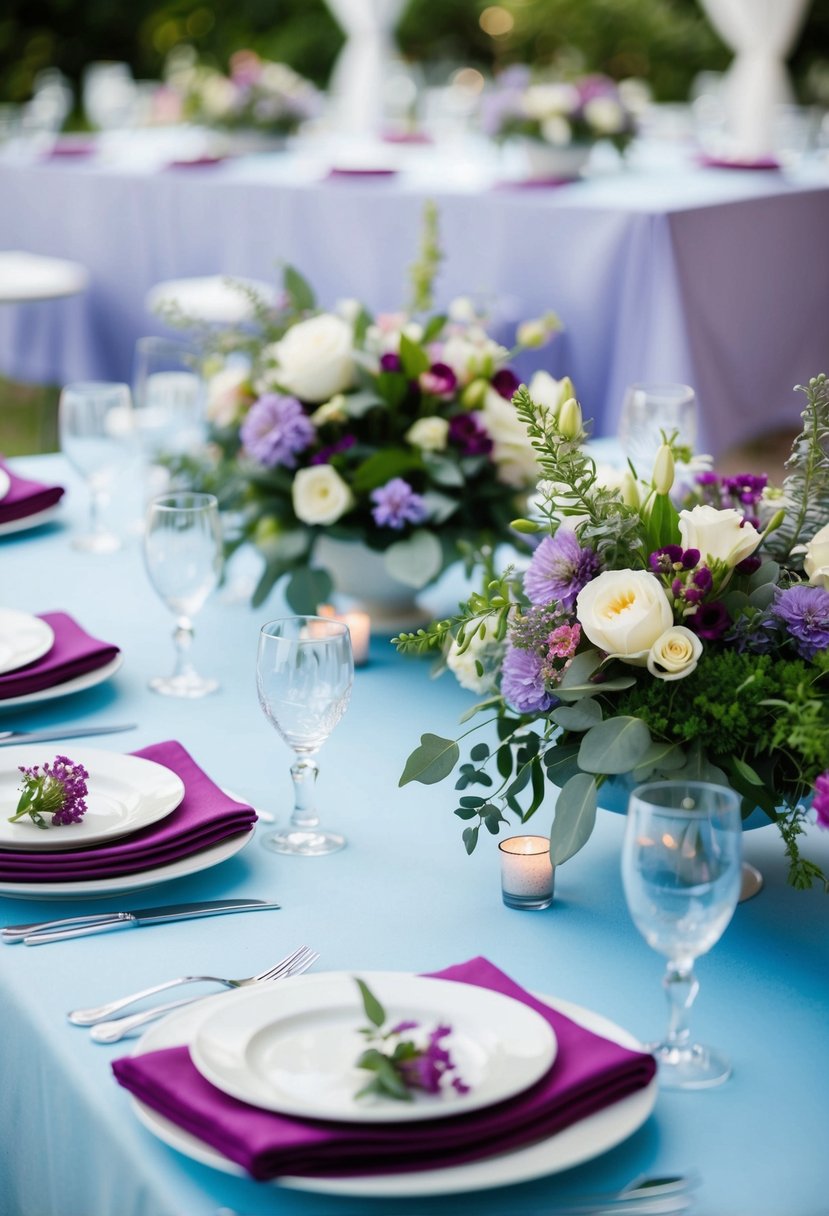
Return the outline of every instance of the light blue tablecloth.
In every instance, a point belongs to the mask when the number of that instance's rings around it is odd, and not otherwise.
[[[275,279],[284,260],[299,267],[315,287],[323,307],[353,296],[375,310],[396,311],[408,304],[408,268],[416,256],[424,199],[439,202],[444,261],[437,284],[438,306],[469,293],[492,303],[499,335],[511,345],[515,322],[555,309],[567,327],[552,347],[520,365],[522,375],[538,365],[572,377],[597,434],[615,434],[625,388],[635,381],[685,382],[697,389],[701,410],[701,449],[716,452],[797,420],[801,404],[791,388],[824,369],[829,341],[829,176],[825,167],[798,174],[695,169],[690,162],[648,163],[557,188],[522,188],[499,181],[502,166],[464,144],[448,150],[416,150],[395,179],[325,180],[326,161],[307,149],[266,157],[239,158],[206,168],[168,169],[125,146],[89,160],[26,162],[0,157],[0,229],[3,246],[74,259],[91,270],[91,290],[78,299],[0,310],[0,371],[29,380],[130,379],[135,339],[159,328],[144,310],[147,290],[164,279],[220,273]]]
[[[772,827],[745,834],[745,853],[766,875],[763,893],[738,909],[722,940],[698,966],[701,990],[691,1023],[699,1036],[731,1054],[735,1074],[723,1087],[709,1092],[660,1095],[654,1115],[627,1143],[567,1174],[493,1192],[435,1200],[365,1201],[317,1197],[231,1177],[184,1159],[142,1128],[108,1066],[125,1047],[99,1047],[66,1021],[64,1013],[182,973],[253,974],[302,942],[320,950],[319,968],[432,970],[482,953],[526,986],[597,1010],[646,1040],[663,1031],[662,963],[635,931],[624,905],[618,859],[624,819],[602,811],[591,844],[558,872],[555,905],[543,914],[508,910],[501,902],[495,840],[485,840],[470,859],[462,848],[450,786],[396,788],[405,757],[423,730],[451,735],[470,698],[448,677],[431,682],[427,663],[401,659],[385,642],[373,642],[370,665],[358,672],[351,707],[322,750],[318,794],[325,821],[348,835],[348,849],[323,859],[285,859],[265,851],[256,837],[239,856],[199,876],[94,904],[108,910],[209,897],[258,896],[279,900],[282,911],[161,926],[33,948],[0,946],[0,1210],[6,1216],[215,1216],[223,1206],[246,1216],[414,1215],[422,1212],[539,1215],[567,1193],[618,1188],[636,1175],[699,1171],[701,1184],[696,1212],[705,1216],[819,1216],[826,1213],[829,1176],[825,1149],[829,987],[829,897],[789,889],[777,833]],[[69,699],[0,715],[0,724],[29,729],[54,723],[133,721],[136,730],[89,743],[124,751],[166,738],[178,738],[220,783],[281,817],[290,809],[289,754],[258,710],[253,675],[258,626],[281,609],[277,598],[258,612],[232,599],[232,586],[209,603],[198,620],[195,660],[222,681],[222,692],[195,704],[168,701],[147,691],[146,679],[171,665],[170,621],[147,583],[135,534],[113,558],[83,557],[68,548],[73,527],[84,518],[86,498],[57,456],[16,462],[21,471],[65,480],[70,489],[60,524],[0,540],[0,604],[29,611],[68,610],[91,631],[123,646],[125,665],[110,683]],[[0,924],[10,924],[91,909],[93,901],[33,902],[0,897]],[[807,848],[829,868],[829,834],[814,829]],[[548,806],[536,816],[539,831],[549,828]]]

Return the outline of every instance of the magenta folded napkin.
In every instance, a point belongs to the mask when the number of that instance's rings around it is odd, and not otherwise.
[[[733,159],[701,154],[697,159],[701,167],[712,168],[773,171],[781,169],[781,164],[776,158],[768,156],[755,158]]]
[[[54,644],[46,654],[34,662],[0,676],[0,700],[27,695],[57,686],[84,674],[97,670],[113,660],[119,652],[119,647],[96,639],[84,631],[72,617],[63,612],[41,613],[40,618],[52,627],[54,634]]]
[[[134,873],[177,861],[233,835],[251,830],[256,820],[255,810],[233,799],[216,786],[178,741],[165,741],[131,753],[155,762],[171,770],[181,778],[185,787],[184,798],[178,807],[162,820],[109,844],[53,853],[28,853],[0,850],[0,881],[21,883],[86,881]],[[52,759],[46,744],[44,759]],[[69,833],[72,827],[51,830]]]
[[[23,478],[14,473],[0,457],[0,467],[10,478],[10,486],[6,494],[0,501],[0,525],[18,520],[40,512],[56,504],[64,494],[64,488],[60,486],[49,486]]]
[[[546,1138],[648,1085],[657,1068],[651,1055],[626,1049],[589,1031],[538,1000],[481,956],[437,973],[436,977],[475,985],[503,993],[538,1011],[552,1027],[558,1039],[558,1054],[549,1072],[529,1090],[494,1106],[458,1116],[413,1123],[390,1124],[307,1121],[265,1111],[228,1096],[207,1082],[192,1065],[187,1047],[176,1047],[113,1061],[115,1079],[141,1101],[237,1163],[259,1180],[286,1174],[333,1175],[378,1174],[445,1167],[484,1158]]]
[[[494,184],[495,189],[539,190],[552,189],[570,185],[581,180],[580,178],[564,177],[547,177],[543,178],[524,178],[506,179],[499,181]]]

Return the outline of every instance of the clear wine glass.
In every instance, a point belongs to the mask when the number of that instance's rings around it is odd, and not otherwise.
[[[346,844],[341,834],[321,831],[314,800],[314,786],[319,772],[314,757],[347,708],[353,683],[354,667],[350,636],[347,625],[329,618],[313,616],[297,616],[269,621],[260,630],[257,663],[257,686],[260,705],[267,718],[295,754],[291,770],[294,788],[294,807],[288,828],[264,837],[263,844],[272,851],[297,855],[316,856],[336,851]]]
[[[205,389],[198,351],[188,343],[162,337],[142,337],[136,342],[134,362],[133,395],[136,436],[141,452],[148,499],[173,489],[188,487],[170,484],[170,473],[164,466],[164,458],[193,455],[206,440]]]
[[[73,537],[72,544],[77,549],[100,554],[112,553],[121,546],[121,538],[104,526],[101,513],[108,504],[115,481],[134,457],[132,408],[129,387],[124,383],[88,382],[67,384],[61,391],[58,414],[60,445],[63,453],[85,480],[90,494],[90,523],[89,532]]]
[[[639,476],[649,478],[657,451],[662,442],[662,431],[669,435],[677,431],[679,440],[693,449],[697,432],[697,405],[694,390],[687,385],[666,383],[662,384],[637,383],[628,386],[623,403],[618,434],[621,449],[633,464]]]
[[[677,780],[650,783],[636,788],[630,796],[622,855],[622,877],[626,899],[634,923],[649,945],[669,959],[663,984],[670,1009],[668,1033],[663,1041],[648,1047],[658,1059],[660,1083],[667,1088],[704,1088],[722,1083],[732,1072],[728,1059],[712,1049],[691,1042],[688,1018],[699,986],[693,972],[694,961],[716,944],[733,915],[740,891],[742,832],[739,797],[733,790],[709,783]]]
[[[144,537],[145,564],[152,585],[166,606],[176,615],[176,625],[173,636],[176,650],[176,665],[171,677],[154,677],[149,682],[150,688],[163,695],[197,699],[219,688],[218,680],[199,676],[191,663],[189,653],[194,634],[192,621],[218,583],[222,569],[223,547],[217,500],[214,495],[183,491],[156,498],[149,506]]]

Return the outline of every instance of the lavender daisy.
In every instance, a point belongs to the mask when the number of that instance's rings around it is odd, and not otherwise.
[[[543,676],[543,662],[541,657],[533,651],[508,645],[503,660],[501,676],[501,692],[507,702],[518,712],[531,714],[545,711],[553,706],[555,698],[547,691]]]
[[[801,585],[778,591],[771,609],[773,615],[782,620],[795,643],[800,656],[807,660],[813,658],[816,653],[829,647],[829,592],[819,587]]]
[[[401,478],[394,478],[371,493],[371,500],[375,505],[371,511],[375,522],[378,526],[401,530],[408,524],[422,523],[428,517],[428,510],[424,498],[415,492],[409,483]]]
[[[599,558],[593,550],[581,547],[575,533],[566,528],[560,528],[555,536],[545,538],[535,551],[524,577],[524,589],[531,602],[536,605],[557,602],[566,610],[572,609],[579,593],[598,572],[600,567]]]
[[[240,436],[245,453],[266,468],[284,467],[295,468],[297,463],[296,456],[310,445],[316,437],[315,429],[297,398],[275,394],[264,394],[251,408],[240,430]]]

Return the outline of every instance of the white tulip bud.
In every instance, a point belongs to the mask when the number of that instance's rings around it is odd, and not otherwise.
[[[623,501],[627,506],[638,509],[641,504],[641,500],[638,482],[628,467],[623,474],[620,490]]]
[[[662,495],[668,494],[674,482],[675,464],[672,450],[669,444],[662,444],[659,448],[655,458],[652,476],[652,484],[656,493]]]
[[[569,397],[560,408],[558,418],[558,428],[565,439],[575,441],[582,437],[583,431],[583,425],[581,408],[574,397]]]

